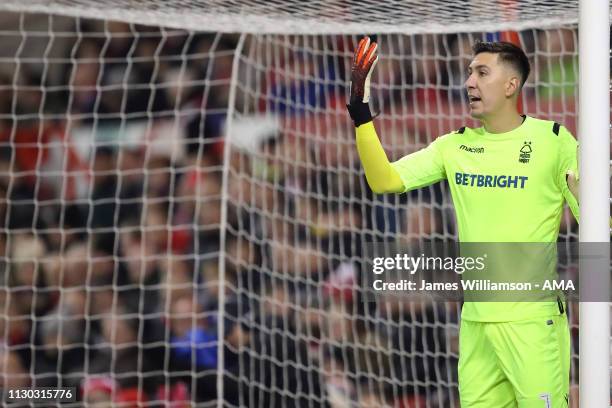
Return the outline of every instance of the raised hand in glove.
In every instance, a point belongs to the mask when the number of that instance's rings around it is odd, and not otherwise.
[[[368,105],[370,94],[370,79],[375,66],[378,60],[377,52],[377,43],[371,42],[369,37],[363,37],[360,41],[354,56],[351,72],[350,93],[350,99],[347,107],[350,115],[357,127],[372,120],[372,115]]]

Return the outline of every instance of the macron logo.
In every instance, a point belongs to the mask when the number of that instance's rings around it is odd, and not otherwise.
[[[484,153],[484,147],[469,147],[463,144],[459,146],[459,149],[462,150],[472,153]]]

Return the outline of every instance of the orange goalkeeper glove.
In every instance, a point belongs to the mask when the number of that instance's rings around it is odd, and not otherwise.
[[[368,104],[370,96],[370,79],[375,66],[378,60],[377,52],[377,45],[375,42],[371,43],[369,37],[365,37],[360,40],[357,50],[355,52],[351,71],[350,94],[349,104],[347,106],[350,115],[357,127],[372,120],[372,115]]]

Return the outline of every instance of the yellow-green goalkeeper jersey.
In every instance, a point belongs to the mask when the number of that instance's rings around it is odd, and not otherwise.
[[[507,133],[497,134],[488,133],[483,127],[474,129],[464,128],[438,138],[426,148],[406,156],[392,165],[400,175],[406,191],[426,186],[444,179],[448,179],[457,219],[459,240],[463,242],[496,243],[503,242],[526,243],[553,243],[557,241],[564,202],[567,201],[574,216],[578,216],[578,204],[567,186],[566,175],[570,170],[578,177],[577,152],[577,141],[566,128],[554,122],[536,119],[527,116],[519,127]],[[462,318],[477,321],[512,321],[559,313],[557,302],[464,302]]]

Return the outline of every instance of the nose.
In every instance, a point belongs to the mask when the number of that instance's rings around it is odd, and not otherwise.
[[[464,84],[464,85],[468,90],[471,89],[475,88],[475,85],[476,79],[474,74],[470,74],[472,75],[469,75]]]

